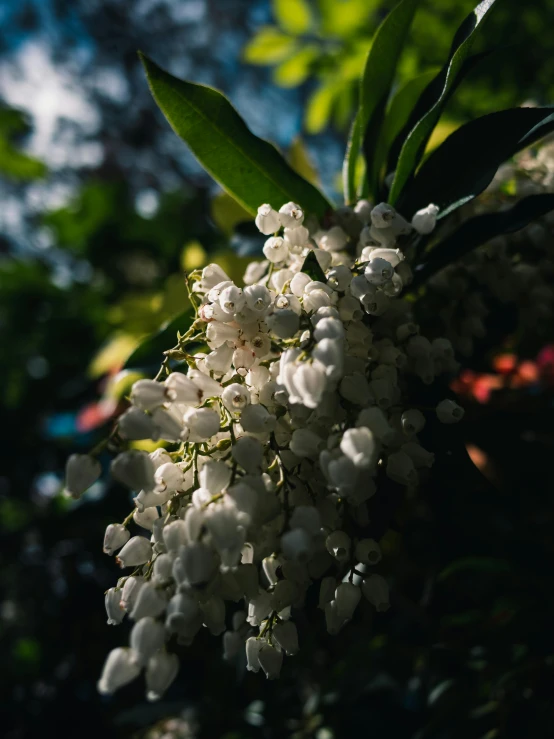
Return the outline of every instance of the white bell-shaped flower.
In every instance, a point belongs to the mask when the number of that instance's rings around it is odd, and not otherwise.
[[[78,498],[100,477],[101,471],[101,466],[97,459],[87,454],[72,454],[67,460],[65,472],[65,494],[74,498]]]
[[[132,406],[125,411],[120,417],[118,421],[118,430],[121,436],[129,440],[158,439],[159,432],[152,416],[148,414],[136,407]]]
[[[220,417],[218,412],[210,408],[202,408],[194,409],[192,408],[184,414],[184,421],[185,425],[190,431],[188,438],[189,442],[203,441],[213,436],[219,431],[220,423]]]
[[[341,530],[337,530],[329,534],[325,542],[327,550],[337,561],[345,561],[350,557],[351,544],[351,540],[347,533]]]
[[[151,617],[144,617],[133,626],[130,635],[130,647],[138,656],[138,660],[140,664],[146,664],[151,657],[163,647],[165,640],[165,631],[163,625]]]
[[[223,403],[227,409],[233,413],[240,412],[251,402],[250,393],[246,386],[238,383],[234,383],[224,388],[221,398]]]
[[[121,598],[121,591],[117,588],[112,587],[105,592],[105,607],[108,619],[107,622],[110,625],[116,625],[122,622],[125,615],[125,610],[120,606]]]
[[[258,209],[255,221],[256,226],[262,234],[267,235],[277,232],[281,226],[280,214],[272,208],[270,204],[263,204]]]
[[[431,204],[417,211],[412,218],[411,224],[416,231],[420,234],[425,235],[429,234],[435,229],[439,208],[437,205]]]
[[[258,661],[260,666],[265,673],[267,679],[272,680],[276,679],[279,677],[283,661],[283,652],[266,642],[259,651],[258,656]]]
[[[236,441],[232,447],[232,455],[234,460],[249,473],[254,474],[260,470],[264,451],[262,445],[258,440],[251,437],[243,436]]]
[[[241,414],[241,424],[245,432],[256,434],[268,432],[274,429],[276,421],[276,417],[268,412],[264,405],[258,404],[254,405],[248,405]]]
[[[289,253],[289,249],[286,240],[278,236],[273,236],[266,240],[263,249],[264,256],[272,263],[276,263],[284,261],[287,257]]]
[[[343,622],[351,619],[358,604],[361,598],[361,592],[359,587],[349,582],[341,582],[338,586],[335,593],[335,600],[339,618]]]
[[[385,612],[390,607],[389,596],[389,589],[388,584],[382,575],[374,574],[364,579],[362,586],[362,592],[364,596],[375,608],[379,612]]]
[[[436,414],[438,419],[441,423],[450,424],[459,422],[464,417],[464,409],[454,401],[449,399],[445,399],[436,405]]]
[[[389,455],[387,459],[386,474],[392,480],[400,484],[407,485],[414,485],[418,479],[418,475],[412,460],[404,451],[399,451]]]
[[[145,379],[141,379],[133,384],[130,395],[131,403],[136,407],[144,411],[150,411],[162,405],[167,401],[166,386],[162,383],[153,380]]]
[[[132,610],[129,614],[131,618],[137,622],[143,618],[148,617],[155,618],[159,616],[165,611],[167,604],[167,599],[163,590],[158,588],[152,582],[147,582],[140,588]]]
[[[130,534],[127,528],[121,524],[109,524],[106,529],[104,537],[103,548],[105,554],[112,555],[125,544],[126,544],[130,537]]]
[[[377,447],[374,435],[369,428],[365,427],[347,429],[343,434],[340,444],[341,451],[353,462],[355,466],[362,469],[366,469],[373,466],[376,461]]]
[[[117,563],[123,568],[128,567],[135,567],[144,564],[150,560],[152,553],[152,547],[148,539],[142,536],[134,536],[123,546],[116,559]]]
[[[132,649],[119,647],[112,650],[108,655],[103,667],[101,677],[97,685],[98,690],[101,694],[105,695],[114,693],[117,689],[129,683],[137,677],[140,673],[140,666]]]
[[[375,565],[381,560],[381,551],[379,546],[375,540],[369,538],[358,541],[355,547],[355,556],[362,564]]]
[[[155,701],[160,699],[176,678],[179,668],[179,661],[176,655],[165,652],[159,652],[152,657],[149,661],[145,672],[147,692],[146,696],[148,701]]]
[[[130,488],[136,490],[153,490],[155,485],[154,474],[154,465],[146,452],[139,450],[128,450],[117,455],[111,464],[111,472],[113,477]]]
[[[304,217],[304,213],[300,206],[293,202],[288,202],[279,209],[279,217],[282,226],[286,228],[294,228],[303,224]]]
[[[246,641],[246,646],[247,670],[253,672],[258,672],[261,668],[259,660],[259,655],[262,648],[267,643],[265,640],[254,637],[249,637]]]

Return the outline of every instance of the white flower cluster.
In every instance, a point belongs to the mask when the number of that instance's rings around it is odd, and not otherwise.
[[[410,317],[409,306],[397,297],[412,276],[399,244],[417,230],[430,232],[437,212],[431,205],[407,223],[390,205],[359,202],[355,209],[342,209],[337,215],[338,224],[327,230],[305,226],[302,208],[290,202],[277,211],[265,204],[260,208],[255,223],[265,236],[264,262],[249,265],[242,290],[215,264],[195,276],[192,295],[198,302],[196,321],[169,356],[186,360],[188,372],[171,372],[166,361],[157,380],[140,379],[132,388],[131,405],[118,421],[119,438],[162,440],[166,445],[150,454],[136,449],[121,451],[111,463],[112,476],[136,492],[136,510],[122,523],[108,526],[103,547],[124,568],[136,568],[105,593],[108,624],[119,624],[127,613],[133,624],[129,646],[113,650],[108,657],[98,687],[109,694],[145,670],[148,699],[160,698],[177,674],[178,658],[165,649],[170,639],[187,646],[202,627],[223,638],[224,655],[229,660],[245,650],[248,669],[278,678],[284,655],[294,655],[299,647],[293,612],[303,606],[308,588],[319,583],[319,601],[329,634],[336,634],[352,617],[362,595],[380,612],[389,608],[388,584],[373,568],[382,559],[379,543],[367,535],[370,499],[388,485],[416,486],[421,472],[433,464],[433,456],[417,440],[427,416],[407,400],[407,376],[412,373],[427,384],[454,366],[452,346],[446,339],[426,340]],[[83,454],[68,460],[67,489],[78,496],[100,473],[96,462]],[[464,411],[450,399],[435,407],[439,421],[449,424],[460,420]],[[209,350],[190,355],[185,352],[191,339],[204,341]],[[133,521],[143,532],[131,537],[128,527]]]
[[[463,356],[472,356],[475,342],[487,335],[487,321],[491,308],[491,301],[514,307],[517,324],[513,330],[528,341],[543,342],[553,340],[554,312],[554,214],[550,213],[519,231],[496,237],[458,261],[447,266],[428,281],[426,294],[418,303],[418,315],[428,331],[434,323],[437,332],[450,340],[456,353]],[[536,149],[523,152],[516,160],[500,168],[493,182],[480,197],[462,209],[459,218],[463,222],[476,215],[500,210],[526,196],[554,192],[554,143],[550,142]]]

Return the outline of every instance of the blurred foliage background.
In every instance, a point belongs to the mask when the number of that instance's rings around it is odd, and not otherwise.
[[[222,88],[254,130],[288,152],[292,164],[340,200],[338,172],[356,99],[356,83],[376,26],[393,3],[367,0],[101,0],[0,0],[0,306],[2,443],[0,447],[0,636],[2,652],[0,727],[8,739],[49,736],[116,737],[347,737],[372,731],[384,737],[552,737],[552,518],[552,393],[550,384],[469,408],[464,441],[489,476],[454,481],[451,466],[437,471],[436,478],[449,484],[431,486],[418,505],[408,505],[384,543],[395,595],[392,611],[369,625],[361,619],[329,645],[320,625],[299,625],[308,646],[287,668],[278,687],[221,665],[216,639],[198,639],[177,684],[162,704],[147,707],[135,685],[109,701],[96,695],[95,684],[105,654],[121,637],[105,625],[103,591],[113,583],[114,563],[100,552],[103,527],[128,512],[128,494],[101,481],[81,502],[69,502],[60,495],[64,461],[69,452],[88,449],[107,430],[133,379],[120,368],[141,339],[187,307],[182,274],[215,258],[237,279],[243,272],[246,256],[259,248],[236,205],[217,190],[163,120],[150,97],[135,53],[138,47],[176,75]],[[541,0],[529,5],[503,0],[488,21],[478,47],[504,47],[475,69],[445,113],[446,128],[485,112],[531,100],[546,104],[554,97],[554,63],[548,31],[554,20],[554,2]],[[400,69],[403,81],[442,63],[455,26],[473,6],[469,0],[423,2]],[[439,450],[441,438],[428,441]]]

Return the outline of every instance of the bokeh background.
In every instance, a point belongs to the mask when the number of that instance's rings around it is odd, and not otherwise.
[[[554,724],[552,532],[552,384],[531,381],[491,398],[491,383],[469,403],[466,443],[479,467],[488,474],[457,485],[452,467],[439,469],[437,478],[449,483],[432,487],[384,542],[396,583],[394,609],[374,623],[356,623],[329,646],[319,626],[304,623],[305,648],[277,686],[220,662],[218,641],[206,636],[188,650],[179,679],[162,703],[148,706],[136,684],[110,699],[98,697],[95,685],[106,652],[121,641],[121,632],[104,624],[103,593],[116,577],[114,562],[100,552],[104,526],[128,513],[130,495],[102,480],[79,502],[61,496],[64,460],[70,452],[87,450],[105,434],[135,375],[121,369],[138,342],[187,306],[182,273],[216,258],[237,279],[260,245],[241,210],[213,184],[165,122],[151,98],[136,53],[139,48],[175,75],[223,89],[256,134],[275,141],[296,167],[340,203],[340,169],[347,131],[356,103],[356,84],[375,28],[394,2],[361,0],[0,0],[0,538],[1,735],[11,739],[34,737],[314,737],[321,739],[372,734],[385,737],[551,737]],[[554,101],[553,2],[505,0],[496,8],[476,46],[501,48],[472,72],[440,123],[439,137],[477,114],[530,101],[546,105]],[[439,66],[455,28],[474,5],[467,0],[423,2],[401,65],[402,80]],[[466,367],[472,372],[493,372],[484,349]]]

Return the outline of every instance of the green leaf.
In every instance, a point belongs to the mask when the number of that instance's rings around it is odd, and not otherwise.
[[[360,97],[361,133],[367,172],[369,192],[374,194],[379,170],[377,166],[376,154],[379,135],[383,121],[387,102],[394,79],[399,59],[407,38],[419,0],[403,0],[389,13],[378,29],[369,52],[361,82]]]
[[[312,24],[312,17],[309,4],[304,0],[273,0],[273,8],[275,16],[281,28],[287,32],[297,36],[306,33],[310,28]]]
[[[395,203],[409,178],[413,173],[423,152],[434,127],[437,123],[451,90],[460,74],[466,61],[470,54],[474,39],[474,34],[494,4],[495,0],[483,0],[480,4],[469,14],[459,28],[452,43],[448,61],[438,77],[436,86],[439,90],[438,95],[434,95],[426,111],[411,131],[402,147],[396,168],[395,176],[388,199],[391,204]]]
[[[418,76],[411,79],[401,87],[393,98],[386,113],[385,120],[381,130],[375,153],[375,172],[380,172],[390,149],[399,133],[404,129],[415,106],[423,91],[437,74],[436,68],[425,72]]]
[[[540,194],[530,196],[519,201],[510,209],[494,213],[489,213],[477,216],[463,223],[460,228],[434,247],[428,254],[427,258],[415,268],[413,281],[411,289],[417,288],[438,271],[450,263],[459,259],[472,250],[485,243],[498,235],[519,230],[554,209],[554,194]]]
[[[306,211],[320,217],[331,207],[322,194],[293,170],[274,146],[253,135],[237,112],[220,92],[205,86],[179,80],[161,69],[157,65],[141,54],[152,94],[175,132],[185,141],[204,168],[250,213],[255,214],[260,204],[269,203],[277,208],[284,203],[292,200],[300,205]]]
[[[319,181],[319,178],[317,170],[311,159],[304,142],[300,136],[296,136],[292,142],[288,154],[288,160],[293,169],[297,172],[309,182],[317,186]]]
[[[312,63],[318,57],[319,53],[318,47],[314,45],[307,45],[296,52],[279,64],[273,71],[273,77],[276,84],[282,87],[289,88],[296,87],[302,84],[309,76]]]
[[[394,172],[402,147],[412,130],[426,113],[440,94],[443,88],[447,65],[439,71],[423,90],[404,125],[395,135],[394,141],[390,144],[387,165],[387,172]],[[461,69],[442,102],[443,108],[453,95],[462,81],[484,60],[490,58],[496,50],[489,50],[469,56],[464,62]],[[434,130],[427,140],[424,150],[427,150],[429,141],[434,134]]]
[[[367,57],[360,85],[360,104],[353,130],[353,137],[348,146],[343,169],[345,197],[347,203],[352,203],[357,195],[352,190],[353,176],[352,172],[355,170],[359,144],[363,143],[366,162],[366,171],[371,188],[375,178],[374,154],[384,114],[386,104],[394,78],[398,62],[419,0],[403,0],[388,14],[377,30]]]
[[[430,154],[404,192],[398,203],[399,210],[408,218],[421,207],[434,203],[440,207],[439,219],[475,197],[489,185],[500,165],[519,151],[554,130],[554,106],[542,108],[516,108],[495,112],[472,121],[457,129],[439,146]]]
[[[293,52],[296,47],[296,41],[273,26],[263,26],[250,42],[245,47],[243,51],[243,57],[246,62],[257,65],[272,65],[281,62],[285,59]]]
[[[341,86],[341,82],[334,79],[323,81],[310,98],[306,109],[305,118],[305,127],[308,134],[316,134],[323,130],[328,122],[336,95],[340,92]]]
[[[321,267],[313,250],[310,250],[304,261],[301,271],[309,276],[314,281],[318,281],[326,283],[326,277]]]
[[[171,348],[176,344],[178,332],[184,334],[191,324],[194,319],[194,312],[191,305],[186,310],[166,322],[155,332],[146,338],[132,353],[126,361],[122,369],[149,367],[154,365],[161,364],[164,357],[163,352]]]
[[[348,139],[342,173],[343,179],[343,185],[345,204],[351,204],[356,200],[357,190],[357,176],[361,145],[361,119],[359,111],[353,121]]]

